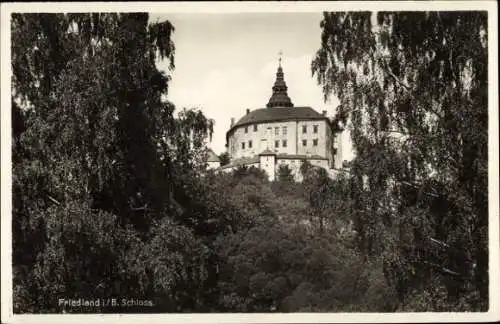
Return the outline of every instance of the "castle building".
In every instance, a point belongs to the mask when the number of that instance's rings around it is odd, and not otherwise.
[[[230,163],[219,168],[222,171],[230,171],[242,165],[256,167],[265,170],[271,181],[276,178],[281,165],[287,165],[297,181],[301,181],[300,167],[304,161],[308,161],[311,165],[327,169],[330,173],[342,167],[340,144],[340,136],[332,135],[331,122],[325,111],[321,113],[308,106],[295,106],[288,94],[280,59],[275,82],[272,88],[272,94],[265,108],[261,108],[253,110],[246,109],[246,114],[237,121],[232,117],[230,127],[226,134],[226,145],[230,159]]]

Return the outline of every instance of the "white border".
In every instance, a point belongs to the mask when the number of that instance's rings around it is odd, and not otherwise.
[[[394,323],[403,322],[482,322],[500,320],[499,241],[499,198],[498,93],[498,26],[497,5],[495,1],[429,1],[407,2],[403,1],[329,2],[179,2],[159,3],[155,2],[91,3],[15,3],[1,4],[1,181],[1,258],[2,262],[1,273],[1,323],[58,323],[115,322],[124,321],[134,323],[138,321],[180,323],[233,323],[237,322],[252,323],[283,323],[382,322]],[[254,12],[310,12],[333,11],[395,11],[484,10],[488,11],[489,77],[489,259],[489,275],[490,307],[487,313],[315,313],[257,314],[206,314],[80,315],[12,315],[11,222],[11,107],[10,23],[10,13],[17,12],[134,12],[221,13]]]

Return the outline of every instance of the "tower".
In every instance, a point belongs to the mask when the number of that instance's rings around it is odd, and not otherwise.
[[[276,154],[268,149],[259,154],[259,160],[260,168],[266,172],[268,176],[270,181],[274,181],[275,177],[276,161]]]
[[[274,84],[272,88],[273,92],[267,104],[267,108],[282,107],[294,107],[293,103],[287,93],[287,86],[284,80],[284,75],[283,70],[281,64],[281,56],[279,59],[279,64],[278,69],[276,75],[276,79]]]

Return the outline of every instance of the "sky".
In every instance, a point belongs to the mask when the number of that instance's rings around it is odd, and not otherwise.
[[[280,50],[282,54],[282,64],[290,98],[295,106],[310,106],[319,112],[326,109],[328,116],[333,116],[336,107],[339,103],[335,97],[328,103],[324,103],[322,90],[312,75],[310,66],[316,51],[320,48],[321,34],[320,24],[322,13],[302,12],[304,13],[178,13],[150,14],[150,21],[163,21],[168,19],[176,28],[172,36],[176,48],[175,57],[175,70],[171,73],[172,79],[169,85],[168,99],[175,104],[178,110],[184,108],[198,108],[208,117],[215,121],[213,140],[208,145],[218,154],[225,152],[225,135],[230,125],[231,116],[237,121],[245,114],[247,108],[251,110],[265,107],[271,95],[276,73]],[[167,71],[168,62],[157,62],[159,70]]]

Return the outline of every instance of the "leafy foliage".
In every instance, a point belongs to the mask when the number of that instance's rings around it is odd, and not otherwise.
[[[44,242],[43,249],[36,256],[31,269],[23,265],[14,269],[20,272],[15,276],[14,301],[16,309],[21,307],[30,312],[57,312],[61,310],[57,302],[58,298],[80,298],[85,297],[92,300],[117,295],[136,295],[138,287],[139,276],[129,265],[130,260],[134,260],[133,254],[142,249],[143,245],[133,229],[120,227],[116,216],[105,212],[93,212],[88,205],[83,204],[72,201],[63,206],[52,206],[36,215],[36,220],[32,220],[37,226],[38,234],[43,236]],[[94,308],[86,311],[95,312]]]
[[[228,152],[223,152],[218,156],[220,160],[221,166],[222,166],[226,165],[230,163],[230,159],[229,154]]]
[[[198,111],[184,110],[174,119],[174,105],[162,98],[167,94],[169,77],[156,69],[156,58],[168,59],[172,69],[174,48],[170,38],[173,27],[169,22],[148,24],[148,14],[12,14],[13,109],[15,120],[13,155],[13,258],[16,288],[14,297],[15,311],[59,311],[56,296],[88,296],[145,294],[154,296],[158,290],[146,282],[168,282],[175,286],[181,282],[195,284],[204,280],[203,269],[196,260],[198,274],[190,268],[192,259],[203,260],[204,256],[197,256],[198,249],[190,229],[177,225],[160,225],[161,234],[151,230],[155,224],[163,224],[182,214],[182,207],[175,198],[184,194],[187,181],[194,177],[205,139],[211,135],[212,122]],[[161,296],[169,296],[162,309],[177,310],[180,304],[187,303],[182,295],[171,293],[164,284]],[[163,273],[154,271],[159,262],[177,264],[191,273],[179,275],[174,268]],[[166,251],[166,243],[181,256],[173,255],[163,260],[157,251]],[[175,235],[168,244],[169,235]],[[138,266],[136,260],[145,261]]]
[[[328,227],[328,232],[319,228],[319,222],[315,217],[311,220],[308,214],[312,209],[308,199],[310,194],[306,186],[300,183],[289,183],[289,191],[283,191],[281,187],[266,183],[257,176],[248,175],[239,180],[247,189],[251,177],[253,183],[260,182],[262,187],[252,195],[258,195],[260,201],[266,200],[270,209],[262,211],[253,217],[255,221],[249,227],[219,237],[216,242],[217,251],[219,251],[220,271],[218,283],[220,310],[237,312],[344,311],[367,310],[377,311],[393,310],[396,304],[394,294],[383,278],[381,266],[370,266],[367,270],[364,258],[352,243],[352,237],[330,235],[341,230],[333,221]],[[233,189],[229,194],[230,201],[243,198],[247,203],[247,208],[241,210],[251,213],[257,208],[249,204],[258,198],[251,196],[243,196]],[[329,214],[325,212],[325,218],[332,219],[340,215]],[[265,186],[270,186],[273,192],[267,192]],[[264,219],[257,215],[268,215]],[[235,171],[233,177],[239,176]],[[370,293],[369,299],[364,295]]]
[[[325,13],[322,23],[322,44],[312,63],[312,69],[323,89],[326,98],[334,93],[342,101],[335,120],[350,130],[356,155],[351,168],[353,176],[352,191],[353,213],[360,246],[367,254],[383,256],[386,277],[397,290],[402,300],[418,291],[427,291],[439,281],[446,291],[440,295],[446,305],[451,305],[463,296],[474,293],[477,298],[468,305],[469,309],[484,309],[488,303],[487,210],[487,130],[487,14],[483,12],[340,12]]]
[[[291,169],[286,165],[280,165],[278,171],[278,181],[286,183],[290,183],[294,181],[294,178]]]

